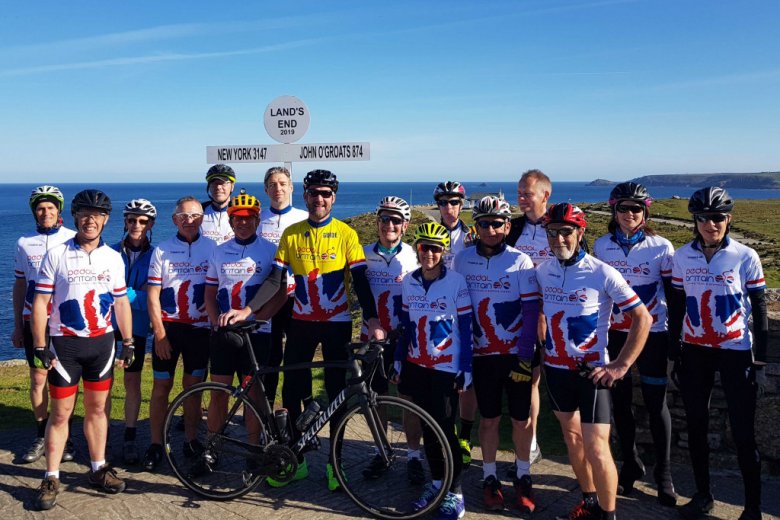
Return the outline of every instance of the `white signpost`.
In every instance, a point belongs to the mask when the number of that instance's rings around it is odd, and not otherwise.
[[[310,144],[294,144],[303,137],[309,128],[310,118],[308,107],[299,99],[293,96],[279,96],[266,107],[264,114],[264,126],[270,137],[281,144],[264,144],[207,146],[207,164],[228,163],[284,162],[286,167],[291,171],[292,162],[311,161],[366,161],[370,159],[370,142],[357,142]]]

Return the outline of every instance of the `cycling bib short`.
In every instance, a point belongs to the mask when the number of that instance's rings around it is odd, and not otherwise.
[[[50,394],[53,399],[60,399],[72,396],[77,393],[79,380],[83,378],[85,390],[102,391],[110,391],[114,361],[114,335],[109,332],[100,336],[92,337],[76,337],[58,336],[52,337],[52,343],[50,349],[57,357],[57,365],[48,372],[48,379]]]

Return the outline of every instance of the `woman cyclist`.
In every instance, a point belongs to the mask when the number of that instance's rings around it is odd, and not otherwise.
[[[645,186],[632,182],[624,182],[614,187],[608,201],[612,211],[612,217],[608,225],[609,233],[596,240],[593,248],[595,256],[618,270],[647,307],[653,318],[650,334],[637,360],[643,398],[648,414],[655,455],[654,477],[658,487],[658,500],[662,505],[674,507],[677,497],[672,482],[670,468],[671,419],[666,400],[669,339],[667,328],[667,307],[666,296],[671,288],[673,246],[668,240],[657,235],[647,222],[652,200]],[[623,456],[623,463],[618,480],[618,494],[628,495],[632,490],[635,481],[645,475],[645,469],[636,447],[636,425],[632,407],[633,383],[630,370],[625,377],[612,386],[613,414]],[[609,359],[616,359],[626,341],[631,319],[614,305],[608,336]]]
[[[696,191],[690,198],[688,208],[694,219],[695,239],[678,249],[673,258],[672,291],[669,296],[670,310],[670,332],[673,350],[670,356],[676,363],[673,373],[682,395],[686,414],[689,451],[697,490],[691,501],[679,510],[685,518],[699,518],[710,512],[715,505],[710,485],[708,431],[710,402],[716,370],[720,375],[720,380],[727,404],[730,425],[744,486],[745,504],[740,520],[760,519],[761,464],[754,431],[757,391],[766,381],[765,367],[768,338],[768,325],[765,296],[766,287],[760,258],[754,250],[729,237],[734,202],[725,190],[719,187],[708,187]],[[752,334],[747,325],[750,315],[754,324]]]
[[[465,511],[460,479],[463,464],[455,431],[455,421],[458,410],[458,394],[471,386],[472,337],[471,332],[472,309],[468,288],[463,276],[446,268],[443,262],[444,253],[450,245],[450,235],[440,223],[424,223],[415,230],[414,242],[420,267],[403,279],[401,321],[404,331],[395,355],[393,382],[397,383],[402,380],[413,401],[427,411],[439,424],[446,435],[453,457],[454,468],[452,485],[437,513],[439,519],[454,519],[464,517]],[[440,487],[444,469],[441,455],[430,432],[424,430],[425,447],[433,479],[419,499],[411,505],[413,511],[421,509],[431,501]]]
[[[157,215],[156,207],[147,199],[137,198],[127,203],[123,211],[125,236],[113,248],[121,254],[125,267],[125,277],[127,285],[127,293],[132,309],[132,328],[135,345],[134,361],[125,371],[124,380],[125,394],[125,426],[123,450],[123,459],[126,464],[136,464],[141,459],[135,442],[136,436],[136,425],[139,413],[141,400],[141,376],[146,350],[146,341],[150,326],[147,305],[147,296],[146,292],[148,271],[152,250],[151,241],[152,231]]]

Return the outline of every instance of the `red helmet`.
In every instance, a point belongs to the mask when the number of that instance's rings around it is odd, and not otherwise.
[[[585,229],[587,224],[584,212],[578,207],[568,203],[560,203],[553,205],[548,209],[543,218],[543,227],[553,223],[564,223]]]

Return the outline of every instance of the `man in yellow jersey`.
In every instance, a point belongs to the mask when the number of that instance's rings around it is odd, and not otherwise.
[[[304,198],[308,211],[307,219],[289,226],[282,234],[274,262],[275,269],[246,308],[225,312],[220,318],[220,325],[247,318],[259,309],[275,294],[289,268],[295,279],[294,307],[284,352],[284,366],[312,361],[317,345],[322,344],[322,354],[325,361],[345,360],[348,354],[344,347],[351,339],[352,326],[347,297],[350,276],[367,325],[367,336],[382,340],[386,336],[378,319],[375,303],[366,274],[367,267],[363,249],[354,230],[344,223],[332,217],[331,212],[339,185],[336,175],[326,170],[312,170],[304,178]],[[283,405],[288,411],[291,424],[295,424],[302,413],[301,404],[308,406],[312,399],[311,371],[307,370],[286,371],[282,393]],[[324,376],[327,395],[332,401],[345,386],[345,369],[326,368]],[[339,487],[330,461],[325,469],[329,490],[336,491]],[[293,480],[299,480],[308,476],[307,462],[302,458]],[[275,487],[285,485],[269,479],[269,484]],[[339,419],[334,416],[333,425]],[[292,429],[300,436],[297,428]]]

